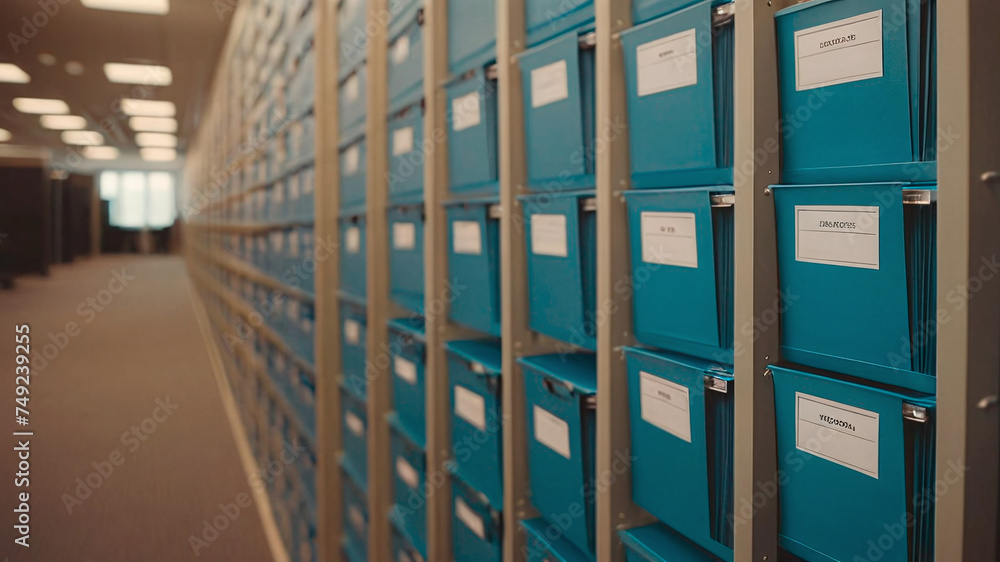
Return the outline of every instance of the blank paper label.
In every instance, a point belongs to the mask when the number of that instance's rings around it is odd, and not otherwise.
[[[636,48],[637,72],[637,93],[641,97],[697,84],[698,80],[697,69],[697,53],[696,30],[691,29],[686,31],[640,45]]]
[[[347,175],[353,175],[358,172],[360,161],[360,149],[356,144],[346,150],[343,157],[343,161],[344,173]]]
[[[566,216],[561,214],[533,214],[530,220],[532,253],[536,255],[545,255],[559,257],[568,257],[568,247],[566,221]]]
[[[643,420],[689,443],[691,442],[691,419],[688,388],[644,372],[640,372],[641,408],[641,415]]]
[[[360,94],[359,79],[357,74],[352,74],[345,82],[343,88],[344,94],[347,101],[353,101],[357,100]]]
[[[405,551],[401,550],[398,553],[397,562],[413,562],[413,560]]]
[[[864,14],[795,32],[796,90],[799,91],[869,79],[883,77],[883,42],[882,9]]]
[[[348,411],[345,414],[345,421],[350,431],[356,436],[360,438],[364,438],[365,429],[364,422],[352,412]]]
[[[471,92],[471,93],[458,97],[452,100],[452,116],[453,130],[457,132],[479,125],[481,120],[480,96],[478,92]]]
[[[696,218],[694,213],[662,212],[641,212],[642,250],[643,261],[647,263],[698,268],[698,256]]]
[[[394,359],[394,371],[399,378],[412,385],[417,383],[417,366],[412,362],[397,355]]]
[[[879,269],[879,208],[875,206],[796,206],[796,261],[860,268]]]
[[[460,385],[455,385],[454,392],[455,412],[458,416],[479,429],[481,431],[485,431],[486,427],[486,422],[485,401],[482,396]]]
[[[797,392],[796,397],[796,448],[878,479],[879,471],[879,414],[844,404]]]
[[[482,247],[480,223],[476,221],[453,221],[452,226],[453,250],[456,254],[461,254],[480,255],[482,252]]]
[[[535,440],[545,445],[570,460],[571,455],[568,423],[544,409],[536,405],[533,410],[534,432]]]
[[[393,155],[398,156],[412,152],[414,145],[414,131],[413,127],[406,127],[404,128],[393,130]]]
[[[531,70],[531,104],[534,109],[568,98],[568,85],[567,64],[564,59],[554,63]]]
[[[415,248],[415,223],[393,223],[393,248],[399,250],[411,250]]]
[[[359,227],[349,227],[345,232],[345,245],[348,253],[357,254],[360,250],[360,231]]]
[[[398,65],[406,61],[410,52],[410,39],[408,35],[404,35],[392,44],[391,48],[391,56],[394,64]]]
[[[395,465],[397,474],[400,478],[409,488],[414,489],[418,488],[419,484],[419,476],[416,470],[402,457],[396,457]]]
[[[474,511],[460,498],[456,498],[455,503],[455,516],[481,539],[485,539],[485,529],[483,519]]]
[[[360,326],[358,322],[353,320],[346,320],[344,323],[344,336],[347,343],[354,345],[358,345],[360,341]]]

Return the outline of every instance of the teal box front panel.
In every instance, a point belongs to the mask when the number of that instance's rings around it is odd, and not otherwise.
[[[497,81],[495,77],[487,77],[487,71],[480,67],[445,85],[450,109],[447,113],[448,125],[449,184],[451,193],[485,195],[497,194],[499,189],[497,157]]]
[[[366,31],[366,12],[367,6],[365,0],[340,0],[338,4],[339,70],[339,79],[343,79],[366,60],[367,42],[368,33]]]
[[[342,145],[339,153],[340,161],[340,214],[348,214],[362,212],[366,203],[366,158],[367,154],[365,137],[363,136]]]
[[[406,532],[397,521],[393,520],[391,525],[392,529],[392,560],[399,562],[423,562],[425,557],[414,547]]]
[[[367,312],[364,304],[355,301],[341,299],[340,303],[341,321],[341,334],[343,373],[343,384],[352,394],[365,401],[367,395],[366,350],[367,332]]]
[[[487,498],[482,494],[455,477],[453,483],[453,516],[452,528],[453,558],[454,562],[500,562],[502,558],[502,513],[493,508]]]
[[[342,469],[349,475],[362,491],[367,491],[367,439],[368,433],[366,402],[354,394],[347,386],[343,385],[340,391],[342,415],[342,441],[343,453],[341,459]]]
[[[390,36],[388,48],[388,79],[389,113],[395,113],[407,106],[417,102],[423,97],[424,50],[423,43],[423,24],[422,11],[418,11],[398,32]]]
[[[357,69],[342,80],[339,85],[339,100],[340,120],[339,124],[341,138],[352,139],[364,135],[364,131],[367,112],[367,69],[365,65],[360,65]]]
[[[448,53],[449,73],[458,77],[471,69],[482,67],[495,60],[497,17],[496,0],[448,0],[447,8],[448,18]]]
[[[388,178],[389,200],[392,204],[422,202],[424,197],[424,162],[428,155],[425,150],[424,141],[424,109],[423,102],[406,107],[400,112],[390,117],[388,124],[388,147],[389,163]]]
[[[407,540],[426,559],[427,547],[427,500],[424,494],[426,478],[426,453],[423,447],[417,443],[414,436],[401,426],[395,416],[390,417],[392,463],[394,478],[394,495],[395,503],[391,511],[391,520],[403,534]]]
[[[699,0],[632,0],[633,18],[633,25],[639,25],[659,17],[673,12],[697,2]]]
[[[369,520],[367,507],[368,503],[364,488],[355,482],[350,474],[342,471],[344,532],[343,541],[344,547],[352,561],[365,562],[368,556],[368,530]]]
[[[424,231],[425,218],[423,204],[391,207],[388,212],[388,225],[391,244],[389,253],[390,279],[390,296],[395,303],[412,312],[422,314],[424,310]]]
[[[458,323],[496,337],[500,337],[501,331],[499,209],[496,198],[468,201],[456,201],[445,203],[448,220],[448,239],[449,245],[448,262],[451,299],[449,310],[450,318]]]
[[[689,542],[663,525],[659,524],[653,524],[642,527],[619,531],[619,536],[626,549],[626,562],[724,562],[719,558]],[[783,559],[779,557],[780,561],[787,562]]]
[[[593,0],[525,0],[524,7],[528,47],[532,47],[568,31],[588,27],[592,27],[595,15]]]
[[[367,283],[366,223],[365,215],[360,214],[340,218],[340,235],[341,239],[340,260],[340,292],[357,300],[366,299]]]
[[[525,547],[524,558],[526,562],[595,562],[595,556],[581,551],[562,535],[559,527],[550,523],[543,518],[538,518],[529,520],[521,520],[519,523],[525,533]]]
[[[423,318],[404,318],[390,321],[389,326],[393,376],[393,400],[394,408],[400,424],[421,443],[425,443],[426,429],[426,348]]]

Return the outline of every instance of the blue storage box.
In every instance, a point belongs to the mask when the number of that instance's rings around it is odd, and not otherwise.
[[[484,494],[480,493],[457,478],[453,478],[453,512],[454,516],[452,526],[453,558],[454,562],[498,562],[502,561],[503,523],[501,511],[494,508]]]
[[[779,279],[783,301],[781,308],[781,349],[784,360],[930,394],[935,392],[937,313],[936,262],[936,194],[934,186],[920,187],[897,183],[849,185],[773,186],[777,230]]]
[[[807,560],[853,560],[860,556],[892,562],[930,561],[934,557],[935,485],[935,402],[932,397],[871,387],[784,368],[770,367],[774,377],[778,469],[792,477],[780,480],[780,546]]]
[[[564,536],[560,527],[547,522],[543,517],[529,520],[521,520],[519,523],[526,535],[523,554],[526,562],[595,562],[595,555],[582,552]]]
[[[301,46],[302,50],[295,58],[293,67],[290,71],[290,76],[287,88],[288,113],[294,118],[298,118],[302,116],[313,108],[316,88],[315,77],[316,62],[313,35],[313,29],[310,25],[307,38]]]
[[[499,227],[500,209],[495,198],[445,202],[449,232],[449,247],[448,262],[449,280],[453,293],[448,316],[456,322],[496,337],[501,336],[500,264]]]
[[[594,36],[591,32],[581,36],[573,31],[540,46],[518,54],[523,81],[525,145],[527,161],[527,182],[530,189],[537,191],[556,192],[595,187],[595,65]]]
[[[697,2],[699,0],[632,0],[633,18],[633,24],[638,25],[676,11]]]
[[[341,459],[341,465],[344,471],[356,482],[358,487],[363,491],[367,491],[367,457],[368,453],[367,440],[367,414],[365,401],[354,394],[348,385],[342,383],[340,395],[342,415],[342,443],[343,453]]]
[[[537,45],[567,31],[585,27],[593,27],[594,15],[594,0],[573,0],[568,2],[564,0],[525,0],[524,12],[526,27],[527,43],[529,47]]]
[[[401,24],[394,23],[390,32],[388,50],[388,80],[389,114],[396,113],[402,108],[417,102],[423,97],[423,74],[424,70],[423,41],[423,16],[421,8],[408,20]]]
[[[343,79],[359,66],[365,63],[367,47],[366,15],[367,4],[365,0],[341,0],[338,4],[339,68],[339,77]]]
[[[496,0],[448,0],[447,6],[448,34],[448,58],[450,74],[458,76],[473,68],[480,68],[495,59],[497,16]]]
[[[596,354],[554,354],[520,358],[518,362],[523,367],[527,418],[529,479],[533,504],[546,520],[559,526],[567,539],[584,552],[593,553],[595,546],[595,496],[593,492],[595,480],[596,414]],[[575,516],[581,510],[584,516]]]
[[[733,184],[733,95],[734,25],[735,3],[718,4],[717,0],[704,0],[694,5],[621,33],[625,57],[628,94],[631,181],[636,188],[653,188]]]
[[[422,100],[416,104],[408,106],[388,119],[388,178],[389,202],[395,204],[421,202],[424,197],[424,164],[428,155],[425,150],[423,129],[424,108]]]
[[[389,257],[390,273],[390,294],[393,301],[400,306],[421,315],[424,310],[424,227],[425,217],[422,203],[388,208],[388,220],[391,238],[391,245]]]
[[[449,187],[452,193],[483,194],[495,194],[499,192],[497,122],[497,71],[495,65],[488,68],[476,68],[445,85],[450,110],[448,114]]]
[[[342,356],[344,385],[357,397],[365,399],[367,395],[366,348],[367,315],[365,305],[354,301],[340,299]]]
[[[416,550],[407,537],[404,530],[402,530],[396,522],[392,520],[392,556],[391,560],[398,562],[424,562],[424,558],[422,554]]]
[[[360,557],[359,560],[363,561],[367,560],[368,546],[368,513],[367,498],[364,487],[355,482],[350,474],[342,471],[341,477],[343,489],[344,543],[347,550],[353,554]]]
[[[366,226],[366,216],[362,214],[350,216],[344,216],[339,219],[341,243],[340,256],[340,292],[358,300],[366,299],[367,283]]]
[[[641,451],[632,468],[632,488],[634,501],[672,529],[720,558],[733,560],[734,395],[732,391],[733,369],[691,357],[636,348],[625,348],[629,377],[629,400],[632,451]]]
[[[792,183],[895,181],[932,181],[936,179],[937,108],[936,83],[936,0],[815,0],[786,8],[776,14],[782,123],[782,181]]]
[[[390,347],[393,364],[393,399],[394,409],[401,425],[410,433],[416,436],[419,441],[425,441],[426,413],[425,376],[426,349],[424,322],[422,318],[393,319],[388,323],[390,336]]]
[[[366,144],[365,137],[361,136],[342,145],[340,151],[340,206],[341,214],[361,212],[364,208],[366,203]]]
[[[626,530],[619,531],[618,534],[626,548],[626,562],[723,562],[722,558],[717,557],[689,542],[661,524],[653,524],[647,526]]]
[[[390,515],[391,519],[412,546],[426,558],[427,549],[427,500],[425,496],[426,468],[426,455],[423,443],[401,426],[396,416],[390,416],[392,462],[394,473],[394,494],[395,502]]]
[[[367,112],[367,71],[366,66],[362,64],[339,83],[339,130],[342,138],[356,138],[364,135]]]
[[[451,423],[453,458],[451,471],[474,489],[484,494],[495,510],[503,511],[503,453],[501,391],[501,374],[502,370],[501,347],[499,340],[466,340],[446,343],[448,354],[448,373],[451,386],[452,419]]]
[[[390,16],[388,32],[388,37],[395,37],[399,35],[408,24],[418,17],[422,17],[423,0],[389,0],[388,5]]]
[[[734,210],[735,196],[731,189],[697,188],[627,191],[625,195],[628,210],[633,284],[634,329],[637,338],[642,344],[726,363],[732,363],[734,320]]]
[[[520,197],[525,215],[530,313],[529,320],[531,329],[554,338],[592,350],[596,349],[597,326],[596,315],[596,203],[592,192],[575,192]]]

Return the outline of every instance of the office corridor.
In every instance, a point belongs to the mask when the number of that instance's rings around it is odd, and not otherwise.
[[[3,470],[0,503],[4,508],[1,554],[12,561],[164,561],[201,560],[252,562],[272,559],[259,513],[250,499],[251,487],[241,461],[191,299],[191,287],[181,257],[123,256],[94,258],[54,269],[49,278],[23,277],[12,291],[0,291],[0,329],[7,334],[0,348],[7,418],[2,421],[5,436],[0,461]],[[30,549],[13,544],[12,515],[5,507],[16,505],[11,481],[17,465],[11,431],[33,430],[30,440]],[[28,427],[18,427],[14,419],[14,331],[22,323],[30,324],[32,361]]]

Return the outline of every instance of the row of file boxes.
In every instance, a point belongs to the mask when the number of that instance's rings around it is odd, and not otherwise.
[[[390,296],[395,303],[408,310],[422,315],[424,310],[424,230],[425,218],[423,204],[414,204],[392,207],[388,211],[388,222],[391,242],[389,258],[390,272]]]
[[[425,442],[401,425],[397,416],[391,415],[389,419],[392,460],[394,476],[394,505],[391,512],[390,519],[397,527],[411,546],[425,558],[427,553],[427,472]]]
[[[368,34],[366,30],[366,14],[367,4],[365,0],[340,0],[337,7],[339,46],[339,77],[341,81],[359,67],[364,65],[366,58]]]
[[[315,214],[315,170],[313,166],[307,165],[301,167],[263,189],[255,191],[241,198],[238,205],[230,208],[227,220],[247,222],[268,222],[277,223],[289,221],[312,221]]]
[[[396,113],[401,109],[417,102],[423,97],[424,50],[423,45],[423,9],[419,2],[408,0],[401,0],[402,4],[399,12],[392,15],[389,30],[387,84],[388,82],[389,114]]]
[[[343,511],[344,531],[341,544],[346,559],[350,562],[368,562],[368,533],[369,521],[367,495],[364,488],[353,477],[351,473],[344,470],[341,474],[343,493]]]

